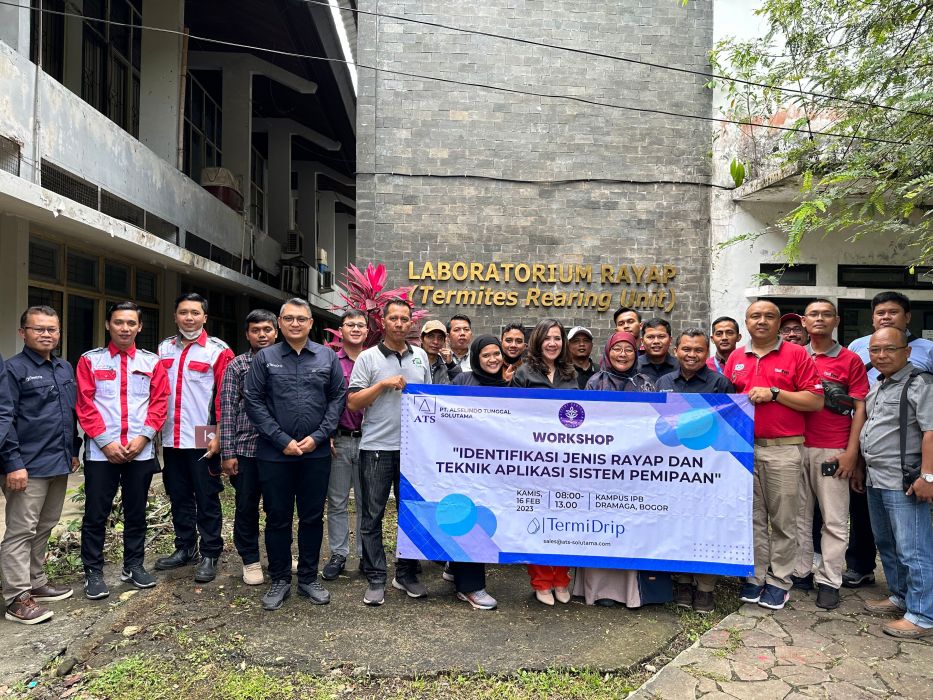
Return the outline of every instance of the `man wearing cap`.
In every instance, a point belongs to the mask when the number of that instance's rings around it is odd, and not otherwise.
[[[750,336],[749,344],[734,350],[727,363],[724,374],[735,386],[737,391],[746,394],[755,408],[754,427],[753,517],[754,571],[741,590],[740,600],[776,610],[783,608],[787,600],[797,553],[796,526],[798,511],[798,489],[803,460],[805,413],[823,409],[822,390],[815,365],[804,348],[785,341],[779,337],[780,310],[773,302],[762,300],[751,304],[746,311],[746,328]]]
[[[571,360],[576,370],[578,386],[581,390],[585,388],[587,382],[595,373],[597,369],[590,356],[593,346],[593,338],[592,333],[588,328],[581,326],[575,326],[568,332],[568,343]]]
[[[780,317],[780,336],[784,341],[805,347],[809,341],[807,333],[804,327],[802,318],[799,314],[793,313],[786,313]]]
[[[432,375],[432,384],[450,384],[455,376],[462,372],[460,365],[455,359],[450,349],[447,345],[447,330],[445,325],[437,320],[430,320],[423,325],[421,333],[422,348],[427,354]]]

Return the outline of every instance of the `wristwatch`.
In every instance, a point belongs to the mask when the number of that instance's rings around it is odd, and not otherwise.
[[[921,479],[928,483],[933,483],[933,473],[921,473],[920,476]]]
[[[779,388],[775,387],[771,386],[773,387],[770,387],[771,396],[771,400],[772,402],[777,401],[778,396],[781,390]]]

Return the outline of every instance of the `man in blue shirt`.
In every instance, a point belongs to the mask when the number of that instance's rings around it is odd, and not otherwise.
[[[259,351],[253,359],[244,384],[244,400],[247,414],[260,436],[257,452],[259,480],[266,513],[265,541],[272,584],[262,600],[265,610],[277,610],[291,593],[291,552],[293,513],[298,504],[298,594],[319,605],[330,603],[330,594],[318,580],[318,562],[323,536],[323,513],[331,469],[330,441],[345,405],[346,391],[343,374],[338,358],[332,350],[308,339],[313,320],[307,300],[292,298],[282,306],[278,322],[284,341]]]
[[[39,603],[66,599],[74,593],[70,587],[54,585],[46,576],[43,567],[49,535],[60,518],[69,474],[80,466],[77,457],[81,442],[77,436],[75,409],[77,394],[74,372],[70,364],[52,354],[59,342],[62,327],[57,312],[49,306],[32,306],[21,315],[19,334],[24,342],[24,350],[6,362],[6,377],[14,419],[0,451],[0,460],[6,475],[2,488],[6,498],[6,530],[0,550],[0,569],[7,620],[31,625],[50,619],[54,613]]]
[[[849,544],[846,554],[847,569],[843,575],[843,586],[854,587],[875,583],[874,571],[877,552],[871,527],[866,491],[851,491],[849,508],[850,522]],[[908,333],[911,365],[928,372],[933,372],[933,342],[920,337],[910,335],[908,328],[911,318],[911,307],[909,298],[899,292],[887,291],[877,294],[872,300],[872,323],[875,331],[888,327],[894,327]],[[869,384],[873,386],[880,378],[879,372],[871,364],[868,348],[871,335],[866,335],[851,342],[848,349],[857,354],[867,367]]]
[[[2,356],[0,356],[0,447],[2,447],[6,439],[12,424],[13,416],[12,400],[11,398],[5,366]],[[0,464],[0,477],[5,473],[2,461]]]

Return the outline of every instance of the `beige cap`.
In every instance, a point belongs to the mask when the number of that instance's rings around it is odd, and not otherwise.
[[[437,320],[430,320],[425,323],[421,330],[421,336],[436,331],[441,331],[446,337],[447,333],[446,326],[441,322]]]

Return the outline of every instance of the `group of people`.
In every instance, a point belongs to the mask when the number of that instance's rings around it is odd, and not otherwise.
[[[784,314],[770,301],[754,301],[745,312],[746,346],[737,320],[721,316],[707,330],[691,326],[674,337],[669,322],[623,307],[614,313],[614,331],[594,363],[592,330],[544,318],[527,335],[522,324],[507,324],[498,335],[473,336],[470,318],[463,314],[422,325],[419,344],[410,341],[413,314],[408,300],[391,299],[381,312],[385,338],[368,348],[369,316],[347,310],[340,319],[338,352],[310,340],[313,318],[307,300],[289,299],[277,314],[255,309],[244,319],[249,351],[235,357],[226,343],[206,333],[207,301],[195,293],[184,294],[175,301],[176,334],[163,341],[155,354],[135,347],[142,326],[139,308],[131,302],[116,303],[107,312],[108,345],[82,354],[75,369],[54,354],[61,335],[61,319],[52,307],[32,306],[20,318],[24,350],[0,368],[0,466],[5,474],[6,530],[0,549],[0,562],[7,619],[31,625],[54,615],[42,604],[72,596],[71,588],[49,581],[42,569],[48,538],[61,513],[68,473],[79,467],[79,425],[84,434],[85,507],[81,548],[87,598],[100,599],[110,595],[103,573],[105,529],[119,488],[124,512],[122,581],[144,589],[157,583],[144,565],[147,497],[153,474],[160,470],[154,438],[161,433],[162,479],[173,510],[174,552],[154,562],[157,571],[193,566],[195,582],[213,581],[222,549],[220,495],[225,474],[237,492],[233,537],[246,585],[261,585],[259,506],[264,505],[269,587],[261,598],[264,609],[278,610],[293,591],[319,605],[331,600],[323,583],[343,573],[350,555],[349,494],[355,493],[358,569],[367,582],[363,603],[382,606],[389,577],[381,529],[390,493],[400,494],[401,392],[408,383],[633,392],[745,393],[754,407],[754,571],[741,590],[741,600],[777,610],[785,606],[790,588],[817,589],[817,606],[829,609],[839,606],[839,587],[871,584],[877,547],[892,595],[866,604],[871,611],[896,615],[884,631],[903,638],[933,635],[933,528],[930,517],[933,482],[933,342],[909,335],[910,301],[898,292],[884,292],[872,301],[874,332],[844,348],[832,337],[840,319],[835,304],[822,298],[809,303],[802,315]],[[548,607],[580,595],[589,604],[632,607],[670,600],[705,614],[714,608],[715,576],[584,568],[528,565],[535,598]],[[449,562],[442,573],[462,600],[479,610],[494,610],[498,602],[486,591],[485,564]],[[419,561],[398,558],[390,585],[414,599],[427,596]],[[318,573],[326,503],[329,557]],[[298,555],[292,556],[293,518],[297,510]]]

